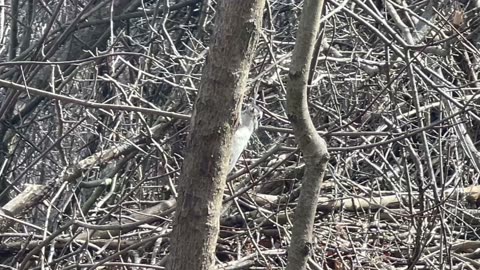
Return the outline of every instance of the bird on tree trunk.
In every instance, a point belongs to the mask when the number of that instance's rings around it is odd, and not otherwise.
[[[258,106],[254,105],[247,105],[245,109],[241,113],[240,122],[237,128],[234,133],[233,138],[232,150],[229,162],[229,172],[231,172],[235,166],[243,151],[246,147],[252,134],[258,127],[259,121],[262,116],[262,111]]]

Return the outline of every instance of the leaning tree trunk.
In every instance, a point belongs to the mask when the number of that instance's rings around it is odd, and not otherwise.
[[[319,0],[305,0],[294,49],[287,87],[287,103],[288,117],[292,124],[296,139],[305,161],[306,166],[300,195],[294,218],[290,248],[289,249],[287,270],[305,269],[308,257],[311,250],[312,234],[318,196],[329,156],[325,140],[319,136],[309,114],[307,99],[307,83],[315,42],[319,32],[323,1]]]
[[[201,81],[200,88],[191,123],[190,135],[187,143],[188,149],[184,162],[182,175],[180,177],[178,201],[171,240],[169,269],[210,269],[214,262],[214,255],[219,227],[219,217],[228,168],[232,136],[239,114],[242,99],[255,46],[263,12],[264,0],[219,0],[216,22],[216,30]]]

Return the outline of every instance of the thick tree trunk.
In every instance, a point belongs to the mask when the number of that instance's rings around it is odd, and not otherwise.
[[[170,250],[169,269],[210,269],[214,262],[214,254],[219,226],[219,217],[228,168],[232,135],[238,119],[242,99],[255,46],[263,12],[264,0],[222,0],[217,7],[216,29],[201,81],[199,94],[191,122],[191,131],[188,141],[188,149],[185,159],[179,185],[179,194],[172,235],[172,244]]]
[[[288,116],[293,126],[297,142],[305,160],[306,166],[301,192],[295,212],[293,223],[292,238],[288,254],[288,262],[287,269],[292,270],[305,269],[307,260],[312,246],[312,234],[318,196],[329,156],[325,140],[319,136],[309,114],[307,99],[307,81],[316,39],[319,31],[323,2],[318,0],[305,0],[294,49],[287,87],[287,102]]]

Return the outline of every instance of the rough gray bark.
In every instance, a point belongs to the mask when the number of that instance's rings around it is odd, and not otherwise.
[[[214,254],[219,227],[219,217],[228,168],[233,131],[237,122],[243,95],[262,17],[265,0],[225,0],[219,2],[217,9],[216,29],[200,84],[200,89],[191,123],[191,131],[188,141],[188,151],[184,160],[183,171],[180,177],[178,204],[175,216],[170,255],[169,269],[210,269],[214,263]]]
[[[313,0],[305,0],[291,63],[287,88],[287,101],[288,117],[292,124],[296,139],[305,161],[306,167],[301,192],[295,212],[293,221],[292,238],[288,254],[288,262],[287,269],[305,269],[312,245],[312,234],[318,196],[329,156],[325,140],[318,135],[309,113],[307,99],[307,82],[316,39],[319,32],[323,1]]]

